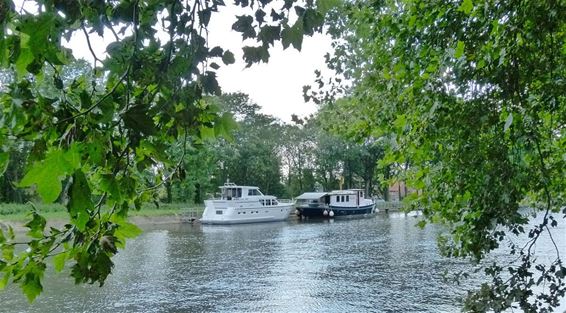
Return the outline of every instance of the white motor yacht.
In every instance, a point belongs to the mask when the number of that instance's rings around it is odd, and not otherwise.
[[[294,203],[288,200],[278,200],[275,196],[263,195],[257,186],[239,186],[232,183],[227,183],[219,187],[222,191],[219,199],[206,200],[204,212],[200,221],[205,224],[230,224],[262,222],[280,221],[286,219],[293,208]]]

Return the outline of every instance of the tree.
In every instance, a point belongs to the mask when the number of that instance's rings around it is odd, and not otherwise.
[[[61,229],[45,229],[46,221],[37,210],[30,210],[29,239],[24,244],[30,249],[15,249],[14,232],[0,233],[0,273],[0,288],[11,282],[19,283],[31,302],[42,290],[41,282],[48,258],[52,256],[56,270],[60,271],[68,260],[72,265],[71,275],[77,283],[103,283],[114,267],[111,258],[126,241],[141,231],[127,221],[128,211],[140,207],[142,202],[152,200],[155,192],[175,174],[176,170],[166,170],[155,186],[138,175],[148,168],[173,168],[180,165],[184,158],[174,159],[164,153],[163,145],[214,135],[223,136],[230,131],[230,116],[219,115],[216,106],[202,100],[203,96],[221,93],[215,71],[223,64],[234,63],[234,55],[221,47],[208,47],[206,37],[207,27],[218,8],[224,4],[222,0],[66,1],[23,1],[16,6],[12,0],[1,0],[0,8],[0,66],[15,72],[14,82],[2,90],[0,97],[0,170],[2,175],[8,161],[9,147],[25,142],[32,146],[28,169],[18,186],[25,187],[35,185],[42,200],[48,203],[60,198],[65,200],[71,221]],[[284,47],[301,48],[303,34],[310,35],[321,29],[324,14],[333,6],[332,1],[319,1],[317,11],[313,2],[279,1],[275,3],[266,0],[257,2],[237,1],[236,5],[248,9],[244,15],[237,16],[232,28],[242,34],[242,38],[255,40],[256,46],[244,46],[244,58],[248,66],[256,62],[268,62],[269,47],[279,40]],[[60,43],[73,35],[84,36],[92,55],[92,74],[82,74],[67,85],[64,81],[63,66],[73,60],[72,51]],[[105,56],[93,53],[91,38],[96,35],[115,38],[106,48]],[[265,13],[272,8],[270,19]]]
[[[263,114],[259,112],[260,107],[249,99],[249,96],[241,93],[222,95],[214,100],[223,112],[234,115],[237,120],[237,128],[233,133],[233,140],[219,140],[213,143],[217,163],[223,164],[215,176],[217,185],[222,185],[229,179],[237,184],[258,186],[265,193],[281,196],[284,192],[281,183],[281,163],[278,153],[281,142],[281,122],[272,116]]]
[[[351,136],[380,138],[389,144],[384,165],[407,164],[406,169],[398,174],[410,186],[423,192],[412,197],[412,206],[422,208],[427,221],[449,225],[449,234],[440,241],[443,252],[448,256],[467,257],[479,262],[489,252],[506,243],[509,236],[526,233],[529,239],[525,245],[509,242],[509,252],[516,256],[516,262],[507,265],[499,264],[488,265],[484,272],[492,279],[468,295],[463,309],[476,312],[502,311],[514,306],[528,312],[553,310],[565,293],[565,269],[557,247],[556,258],[546,263],[534,256],[538,239],[558,224],[557,215],[566,202],[566,97],[564,93],[566,81],[566,3],[562,1],[489,1],[476,4],[472,1],[355,1],[331,23],[331,32],[338,38],[336,55],[328,58],[331,67],[350,80],[353,87],[344,94],[348,106],[370,118],[360,118],[348,128]],[[528,218],[519,210],[523,202],[542,214],[542,222],[531,229],[525,229]],[[306,96],[316,96],[321,101],[332,99],[336,95],[317,92]],[[545,285],[543,293],[535,287]]]
[[[292,117],[292,124],[287,124],[283,126],[282,130],[280,155],[285,169],[286,167],[287,189],[290,196],[298,195],[307,191],[311,191],[315,189],[314,183],[313,168],[314,151],[316,148],[316,135],[317,131],[316,127],[309,118],[301,119],[294,115]]]

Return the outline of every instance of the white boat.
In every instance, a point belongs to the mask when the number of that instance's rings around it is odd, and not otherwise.
[[[206,200],[204,212],[200,221],[205,224],[231,224],[261,222],[281,221],[287,218],[294,206],[293,202],[286,200],[278,200],[275,196],[263,195],[257,186],[239,186],[232,183],[227,183],[219,187],[222,191],[219,199]]]

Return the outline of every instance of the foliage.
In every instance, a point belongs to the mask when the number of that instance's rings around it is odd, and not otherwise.
[[[225,4],[222,0],[69,1],[23,1],[16,5],[10,0],[2,0],[0,5],[0,63],[3,80],[14,80],[7,87],[2,83],[0,98],[0,170],[5,171],[10,149],[25,142],[31,146],[26,173],[20,182],[20,187],[34,186],[44,202],[63,201],[71,221],[61,229],[46,229],[42,213],[34,210],[29,223],[29,239],[24,243],[15,242],[12,232],[0,233],[0,289],[10,282],[18,283],[31,302],[43,289],[41,282],[48,257],[55,256],[56,268],[61,269],[67,262],[71,263],[71,275],[77,283],[103,283],[113,268],[112,257],[127,239],[139,233],[139,229],[127,221],[128,211],[156,198],[157,190],[177,172],[174,168],[183,162],[186,151],[176,160],[164,152],[173,143],[197,142],[210,135],[228,136],[232,122],[228,115],[220,115],[216,106],[202,100],[203,96],[221,93],[215,74],[220,65],[234,63],[234,54],[220,47],[208,47],[206,29],[218,8]],[[247,13],[236,18],[233,28],[245,38],[255,39],[259,46],[243,47],[245,61],[248,65],[269,59],[268,48],[276,42],[300,49],[304,34],[311,35],[322,27],[324,13],[336,5],[336,1],[319,1],[322,12],[317,11],[313,1],[236,1]],[[92,56],[93,68],[86,71],[84,63],[75,70],[63,66],[73,61],[72,51],[61,44],[74,36],[84,36]],[[107,46],[104,56],[93,53],[91,38],[98,36],[115,39]],[[147,180],[147,172],[156,169],[161,172],[154,180]],[[22,253],[14,253],[16,244],[24,244],[29,249],[16,249]]]
[[[448,256],[469,257],[477,261],[507,242],[517,262],[487,266],[485,272],[493,280],[470,294],[465,302],[465,310],[477,312],[502,311],[515,306],[527,312],[552,310],[566,291],[565,268],[557,248],[556,258],[548,263],[535,259],[536,241],[544,233],[550,234],[558,222],[551,213],[559,211],[566,202],[566,84],[566,4],[562,1],[436,1],[407,1],[355,1],[341,14],[336,14],[329,29],[337,39],[335,55],[328,58],[329,66],[354,86],[344,94],[344,104],[330,109],[335,115],[356,112],[355,122],[346,127],[350,136],[356,138],[378,138],[386,143],[388,150],[382,165],[407,165],[397,175],[422,193],[414,197],[412,205],[421,208],[429,221],[445,224],[450,227],[450,236],[441,240],[442,251]],[[529,230],[524,229],[529,218],[519,212],[519,203],[526,201],[543,215],[542,222]],[[335,91],[348,90],[342,83],[342,89],[333,88],[331,92],[305,90],[307,97],[316,97],[320,103],[336,97]],[[530,238],[524,246],[506,239],[522,232]]]
[[[219,167],[216,177],[216,186],[221,185],[228,179],[238,184],[259,186],[264,193],[280,196],[283,194],[283,187],[281,183],[281,166],[277,151],[281,141],[281,122],[271,116],[260,113],[258,105],[250,101],[248,96],[240,93],[225,95],[217,99],[220,107],[236,116],[239,121],[238,128],[234,133],[234,141],[221,140],[214,145],[214,149]]]

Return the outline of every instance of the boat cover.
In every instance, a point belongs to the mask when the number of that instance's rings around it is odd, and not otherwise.
[[[322,197],[327,195],[329,193],[323,192],[307,192],[302,194],[295,199],[300,200],[312,200],[319,199]]]

